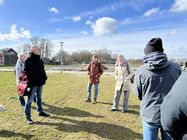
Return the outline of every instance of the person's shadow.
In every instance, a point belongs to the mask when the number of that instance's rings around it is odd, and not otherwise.
[[[77,117],[90,117],[99,118],[103,118],[103,116],[99,115],[95,115],[89,112],[88,112],[74,108],[70,107],[66,107],[62,108],[51,105],[44,103],[43,104],[43,105],[48,107],[48,109],[46,110],[44,110],[54,115],[66,116]]]
[[[140,109],[140,105],[129,105],[129,108],[136,109]]]
[[[21,133],[18,133],[6,130],[0,130],[0,137],[4,137],[8,138],[13,137],[21,137],[25,139],[29,140],[34,136],[32,135],[25,134]]]
[[[96,102],[99,104],[108,105],[112,106],[114,104],[110,102],[98,102],[100,101]]]
[[[45,125],[56,126],[56,130],[57,129],[60,131],[72,133],[79,132],[86,132],[97,135],[98,136],[102,138],[110,139],[115,140],[122,140],[126,139],[131,140],[138,139],[142,139],[142,134],[135,132],[130,129],[123,126],[118,125],[109,123],[100,122],[82,121],[75,120],[67,118],[57,117],[53,117],[53,119],[60,119],[67,123],[56,123],[40,122],[36,122],[37,125]]]
[[[128,113],[139,116],[140,112],[139,114],[139,111],[135,111],[138,109],[140,109],[139,105],[129,105],[129,108],[127,112]],[[113,104],[109,102],[97,102],[100,104],[107,105],[111,105],[112,107]],[[121,110],[118,110],[118,112],[121,112]],[[120,105],[118,106],[123,106],[121,105]],[[135,108],[136,110],[134,110]]]

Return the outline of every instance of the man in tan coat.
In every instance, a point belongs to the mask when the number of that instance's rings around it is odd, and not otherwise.
[[[121,94],[124,93],[124,96],[122,110],[123,113],[128,111],[128,100],[131,87],[131,84],[130,79],[133,77],[134,73],[131,67],[127,62],[122,55],[119,55],[116,62],[115,69],[115,81],[116,79],[115,92],[114,99],[112,109],[111,107],[111,111],[117,111],[118,109],[120,98]]]
[[[101,64],[98,60],[98,58],[95,54],[92,58],[92,61],[89,63],[87,71],[88,71],[89,79],[87,90],[88,92],[86,102],[91,102],[91,91],[93,83],[94,85],[94,101],[93,103],[95,104],[97,100],[98,92],[98,87],[100,80],[99,82],[100,77],[103,73],[103,69]]]

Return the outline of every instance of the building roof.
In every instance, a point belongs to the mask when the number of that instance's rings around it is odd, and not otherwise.
[[[14,51],[16,54],[17,52],[11,48],[2,48],[4,49],[0,49],[0,54],[4,54],[8,52],[10,50]]]
[[[0,53],[3,54],[10,50],[12,48],[2,48],[4,49],[0,49]]]

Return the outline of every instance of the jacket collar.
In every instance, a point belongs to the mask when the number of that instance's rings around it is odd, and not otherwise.
[[[37,55],[32,52],[30,53],[30,57],[39,58],[40,58],[40,55]]]

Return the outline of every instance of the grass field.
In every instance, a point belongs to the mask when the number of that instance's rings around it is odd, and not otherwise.
[[[35,140],[83,140],[129,140],[142,139],[142,132],[141,121],[139,115],[139,102],[136,96],[131,92],[129,102],[129,109],[128,113],[114,112],[109,111],[112,105],[113,98],[114,94],[114,77],[110,75],[103,75],[100,86],[99,93],[98,102],[96,105],[89,103],[84,102],[84,99],[86,99],[86,88],[88,80],[86,75],[82,74],[48,74],[48,78],[47,83],[44,87],[43,98],[43,109],[53,115],[49,118],[39,117],[37,112],[35,103],[32,104],[32,118],[36,123],[33,125],[27,125],[25,122],[24,108],[22,108],[19,104],[15,82],[15,77],[14,73],[8,72],[0,72],[0,104],[4,104],[6,108],[6,112],[0,112],[0,140],[6,139],[10,140],[13,139],[20,140],[24,139]]]

